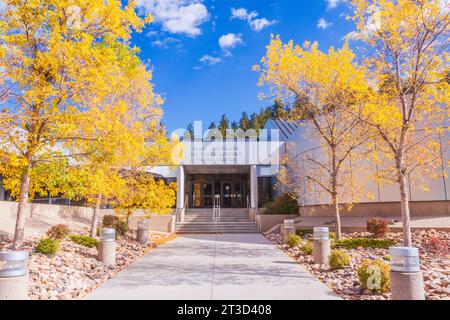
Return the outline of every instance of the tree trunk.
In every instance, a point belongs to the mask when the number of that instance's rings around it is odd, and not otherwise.
[[[101,199],[101,195],[97,195],[96,204],[94,208],[93,209],[93,216],[91,226],[91,231],[90,233],[91,237],[95,237],[97,233],[98,220],[100,207]]]
[[[336,240],[339,240],[341,237],[341,225],[339,208],[338,191],[338,175],[339,169],[337,161],[337,155],[336,146],[332,144],[331,148],[332,156],[332,169],[331,186],[331,190],[332,202],[334,207],[335,215],[335,226]]]
[[[339,202],[337,198],[337,195],[333,195],[333,202],[335,214],[335,226],[336,240],[339,240],[341,237],[341,224],[339,206]]]
[[[20,191],[19,198],[17,215],[16,220],[15,230],[12,248],[14,250],[19,250],[22,244],[24,236],[24,232],[26,216],[26,209],[29,199],[30,170],[28,166],[21,175],[20,182]]]
[[[402,216],[403,236],[404,246],[411,247],[412,245],[411,234],[410,219],[409,197],[408,192],[407,177],[401,170],[399,174],[400,196],[401,210]]]
[[[132,211],[133,210],[128,209],[127,208],[126,221],[126,225],[127,229],[129,226],[129,219],[131,215]]]

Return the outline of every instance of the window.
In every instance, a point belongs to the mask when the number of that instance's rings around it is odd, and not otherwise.
[[[264,204],[268,202],[273,201],[273,188],[272,177],[258,177],[258,203],[259,207],[263,206]]]

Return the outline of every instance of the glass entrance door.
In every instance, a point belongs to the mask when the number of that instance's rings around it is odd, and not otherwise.
[[[223,182],[222,185],[222,207],[227,208],[233,207],[232,206],[232,184],[229,182]]]
[[[190,176],[187,184],[188,188],[189,202],[188,206],[191,208],[212,208],[214,203],[214,196],[220,196],[220,205],[224,208],[246,208],[246,201],[249,188],[247,178],[236,175],[224,175],[204,175]]]
[[[209,182],[205,183],[203,183],[202,196],[203,194],[203,202],[202,206],[205,207],[212,207],[213,205],[213,184]]]
[[[240,182],[235,182],[234,187],[233,208],[243,208],[244,206],[244,199],[243,188],[243,184],[240,180]]]
[[[209,207],[213,207],[213,182],[193,182],[191,185],[191,206],[195,208]]]

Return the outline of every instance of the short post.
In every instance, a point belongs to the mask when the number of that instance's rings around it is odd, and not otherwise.
[[[176,232],[176,215],[174,214],[173,213],[172,218],[169,224],[169,231],[172,235],[173,234]]]
[[[423,279],[423,275],[420,269],[419,252],[418,248],[412,247],[389,247],[390,259],[390,265],[391,269],[390,273],[391,293],[391,300],[424,300],[425,298]]]
[[[282,230],[283,239],[285,239],[288,235],[293,234],[295,234],[295,224],[294,220],[290,219],[285,219],[284,222],[285,223],[281,226]]]
[[[29,256],[29,251],[4,251],[0,253],[0,300],[24,300],[28,299],[28,278],[27,263]]]
[[[101,232],[101,237],[98,249],[98,260],[102,262],[107,266],[114,266],[115,264],[116,247],[115,234],[115,229],[109,228],[104,228]]]
[[[329,233],[329,227],[313,227],[313,259],[315,264],[329,265],[329,258],[331,250],[330,246]]]
[[[142,220],[137,222],[137,241],[141,244],[145,245],[148,241],[148,220]]]

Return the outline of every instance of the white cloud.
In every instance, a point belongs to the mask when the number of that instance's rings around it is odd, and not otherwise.
[[[276,20],[269,20],[265,18],[257,18],[259,14],[255,11],[252,11],[250,14],[247,9],[243,8],[237,8],[239,9],[231,8],[231,15],[230,19],[233,19],[246,20],[249,24],[252,30],[257,32],[276,23]]]
[[[203,55],[199,60],[199,62],[210,65],[211,66],[221,62],[222,61],[221,58],[217,57],[215,57],[208,55]]]
[[[232,14],[231,19],[235,19],[246,20],[248,15],[248,13],[246,9],[245,8],[241,8],[235,9],[236,8],[231,8],[231,12]]]
[[[208,10],[201,0],[137,0],[137,5],[140,13],[145,14],[152,13],[155,19],[155,21],[161,24],[164,31],[176,34],[184,34],[191,37],[196,37],[202,33],[200,26],[202,24],[208,20],[209,16]]]
[[[270,21],[265,18],[260,18],[262,19],[255,19],[250,22],[249,22],[252,29],[252,30],[257,31],[259,31],[267,27],[276,23],[276,21],[274,20]]]
[[[148,37],[155,37],[157,35],[157,31],[152,30],[152,31],[147,32],[146,35]]]
[[[181,46],[180,40],[175,38],[169,37],[162,39],[158,39],[151,42],[151,45],[158,48],[165,49],[169,48],[172,45],[176,45],[176,47],[180,48]]]
[[[239,34],[229,33],[225,35],[224,35],[219,38],[219,45],[222,49],[226,50],[234,48],[239,45],[244,43],[244,42],[241,35]]]
[[[324,18],[321,18],[318,20],[317,27],[322,29],[324,30],[332,26],[333,25],[332,23],[325,20]]]
[[[344,2],[341,0],[326,0],[327,4],[327,8],[330,9],[336,8],[341,2]]]

